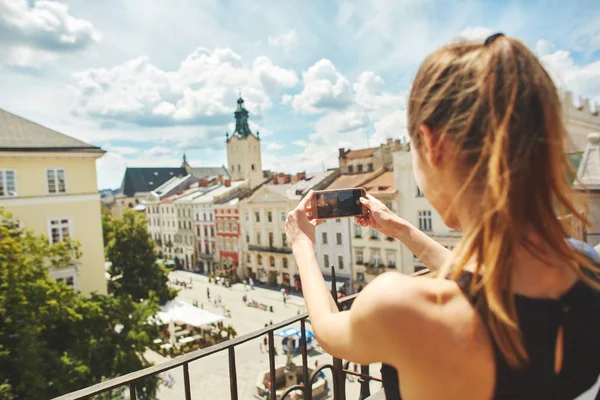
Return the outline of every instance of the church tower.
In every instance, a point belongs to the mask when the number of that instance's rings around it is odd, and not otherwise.
[[[230,136],[226,133],[227,155],[229,173],[233,180],[248,179],[251,189],[264,182],[261,161],[261,153],[259,132],[252,133],[248,125],[248,119],[249,113],[244,107],[244,100],[240,97],[237,101],[237,109],[234,114],[236,122],[235,132]]]

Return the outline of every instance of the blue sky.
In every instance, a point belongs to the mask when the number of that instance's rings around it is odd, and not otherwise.
[[[263,168],[285,172],[312,171],[337,165],[337,147],[360,148],[405,135],[405,98],[420,61],[434,49],[459,37],[478,40],[498,31],[520,38],[536,53],[551,72],[558,85],[600,103],[600,3],[596,1],[436,1],[432,0],[308,1],[191,0],[159,1],[137,0],[65,1],[1,0],[0,13],[0,107],[106,149],[107,153],[98,163],[99,188],[119,186],[125,166],[178,166],[184,150],[193,166],[226,164],[225,131],[232,131],[235,102],[240,90],[251,114],[252,128],[262,133]]]

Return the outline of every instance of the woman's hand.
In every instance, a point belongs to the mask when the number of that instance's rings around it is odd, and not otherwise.
[[[313,195],[312,189],[300,202],[296,208],[288,214],[286,221],[285,228],[288,241],[291,248],[297,243],[307,240],[312,245],[314,245],[315,239],[315,228],[323,222],[323,220],[314,219],[309,215],[311,211],[311,202]]]
[[[383,234],[390,237],[396,237],[396,232],[402,220],[391,211],[380,201],[368,193],[365,199],[363,196],[360,200],[363,206],[367,211],[366,215],[355,217],[355,222],[364,227],[371,227],[376,229]]]

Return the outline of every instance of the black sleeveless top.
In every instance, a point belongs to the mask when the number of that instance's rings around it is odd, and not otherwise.
[[[536,299],[515,294],[515,303],[529,361],[529,365],[520,370],[512,370],[505,361],[498,347],[494,343],[494,353],[496,369],[494,399],[572,399],[590,389],[596,382],[600,374],[600,293],[579,280],[572,288],[559,299]],[[389,365],[383,365],[381,370],[384,388],[387,400],[401,400],[397,370]],[[481,315],[485,310],[480,303],[482,296],[470,296],[467,290],[473,277],[472,273],[464,272],[456,283]],[[563,360],[561,372],[557,376],[554,371],[555,346],[558,329],[563,325]],[[600,398],[600,392],[595,399]]]

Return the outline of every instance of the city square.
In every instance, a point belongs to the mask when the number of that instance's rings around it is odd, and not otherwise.
[[[223,307],[216,305],[215,301],[221,296],[222,304],[231,311],[231,317],[227,317],[222,323],[234,326],[239,336],[264,328],[266,324],[275,323],[297,315],[306,312],[303,298],[293,294],[289,295],[284,306],[282,293],[277,290],[255,286],[253,290],[249,286],[245,289],[243,283],[234,284],[229,288],[213,283],[208,283],[208,276],[182,271],[173,271],[168,275],[171,282],[179,281],[192,282],[191,288],[181,289],[176,298],[192,304],[195,300],[206,310],[217,314],[224,315]],[[191,392],[194,399],[229,399],[229,369],[227,352],[220,352],[189,364]],[[268,354],[264,349],[261,338],[235,347],[239,398],[245,400],[255,399],[256,387],[259,376],[270,368]],[[184,388],[182,370],[178,368],[169,372],[174,381],[172,386],[161,385],[158,394],[158,399],[167,399],[184,398]],[[331,363],[332,357],[321,351],[318,347],[309,353],[309,366],[313,367],[317,361],[319,365]],[[354,377],[348,376],[346,382],[347,399],[359,399],[360,385]],[[248,307],[243,301],[244,294],[256,301],[273,307],[273,312]],[[285,364],[287,356],[283,353],[280,341],[276,338],[276,365]],[[145,356],[148,360],[157,364],[169,360],[152,351],[147,351]],[[370,365],[370,376],[380,378],[379,364]],[[371,382],[370,389],[373,394],[381,388],[381,383]],[[330,387],[329,396],[333,396],[331,376],[327,370],[326,378]],[[297,353],[293,360],[296,365],[302,365],[301,355]],[[207,298],[206,289],[210,290],[211,300]],[[306,329],[311,329],[308,323]],[[169,374],[163,373],[163,378]]]

